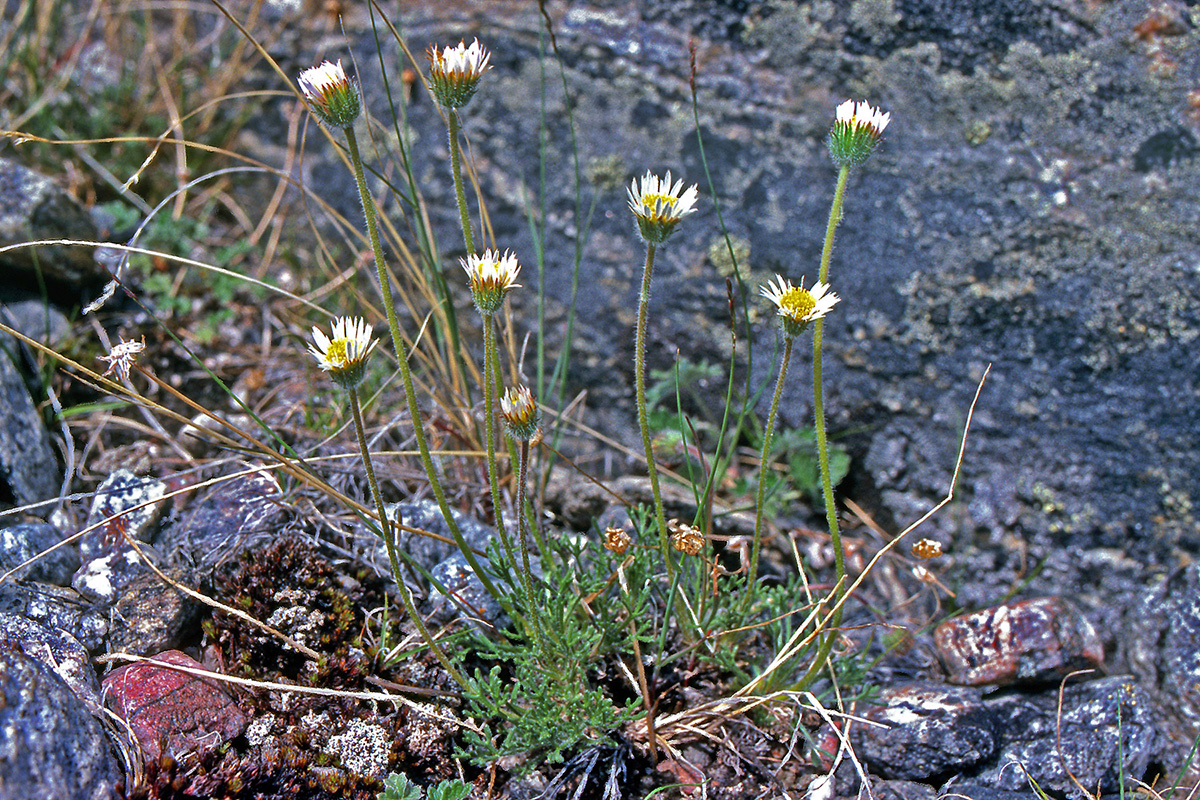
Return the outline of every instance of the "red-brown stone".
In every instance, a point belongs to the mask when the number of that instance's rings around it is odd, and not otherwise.
[[[107,676],[102,681],[105,699],[114,712],[129,723],[147,760],[156,760],[164,753],[177,757],[186,751],[212,749],[240,734],[248,723],[246,717],[215,681],[158,665],[153,661],[196,669],[204,669],[203,665],[180,651],[165,651],[149,661],[122,666]]]
[[[1104,659],[1103,648],[1095,629],[1075,606],[1058,596],[1001,605],[948,620],[934,630],[934,642],[951,683],[962,685],[1033,683],[1055,680],[1074,670],[1101,666]]]

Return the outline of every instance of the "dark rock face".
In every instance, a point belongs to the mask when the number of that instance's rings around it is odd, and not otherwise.
[[[1074,797],[1090,796],[1085,793],[1097,790],[1106,794],[1120,792],[1122,775],[1127,782],[1143,778],[1160,745],[1157,728],[1160,715],[1147,693],[1127,676],[1116,676],[1069,687],[1062,692],[1061,717],[1058,712],[1058,692],[1047,692],[1040,696],[1005,696],[989,702],[1004,733],[996,764],[977,774],[981,783],[1012,791],[1027,789],[1029,777],[1044,789]],[[1020,765],[1022,769],[1012,769],[1012,762]]]
[[[0,648],[19,649],[27,655],[43,662],[61,678],[87,708],[95,712],[100,709],[100,687],[88,653],[76,639],[64,631],[51,628],[15,614],[0,613]]]
[[[1046,791],[1077,797],[1085,796],[1071,776],[1090,791],[1118,792],[1122,775],[1126,781],[1141,780],[1160,746],[1157,726],[1160,715],[1147,693],[1125,675],[1066,687],[1061,694],[1053,690],[1035,694],[1003,694],[985,699],[978,690],[923,684],[884,690],[881,706],[869,709],[864,716],[878,724],[859,727],[860,756],[873,772],[891,778],[939,783],[955,775],[991,788],[1014,792],[1026,791],[1030,777]]]
[[[45,426],[31,398],[21,373],[7,352],[0,350],[0,505],[26,505],[54,498],[58,495],[60,477],[58,463]]]
[[[57,239],[95,241],[99,233],[85,209],[49,178],[7,159],[0,159],[0,247],[31,241]],[[91,248],[80,246],[49,245],[35,248],[16,248],[0,254],[0,263],[5,267],[8,289],[15,284],[31,289],[38,289],[38,272],[51,289],[65,289],[78,297],[84,289],[102,285],[110,277],[96,264]]]
[[[241,554],[258,546],[277,542],[282,530],[291,517],[291,513],[281,501],[282,491],[278,482],[270,472],[264,471],[231,477],[203,490],[178,517],[164,525],[156,540],[158,547],[174,561],[194,566],[202,572],[210,572],[220,564],[235,562]]]
[[[882,706],[869,712],[867,717],[883,727],[863,726],[860,757],[882,776],[890,779],[929,781],[970,770],[994,759],[999,747],[1000,733],[992,716],[983,705],[981,692],[973,689],[924,685],[915,685],[884,691],[880,698]]]
[[[0,574],[17,567],[42,553],[47,553],[14,573],[9,580],[27,580],[62,585],[68,585],[73,574],[79,566],[78,549],[72,544],[63,544],[64,536],[56,527],[45,523],[27,523],[0,529]]]
[[[114,604],[108,642],[112,650],[147,656],[181,646],[185,639],[193,639],[194,629],[201,607],[197,601],[168,585],[153,573],[146,571],[137,575],[124,590]],[[169,577],[182,585],[189,586],[193,584],[192,576],[182,569],[168,570]]]
[[[0,613],[19,615],[70,635],[91,652],[103,651],[109,627],[107,609],[95,607],[84,599],[73,589],[54,585],[28,582],[0,586]]]
[[[120,779],[120,770],[102,727],[68,685],[45,663],[27,655],[19,648],[4,646],[0,648],[0,798],[11,800],[52,797],[67,800],[110,800]]]
[[[1130,609],[1124,626],[1123,649],[1133,671],[1141,683],[1154,695],[1165,712],[1161,727],[1170,754],[1164,758],[1168,768],[1177,771],[1186,761],[1200,725],[1200,567],[1193,565],[1168,577],[1157,580],[1144,595],[1140,603]],[[1192,763],[1189,773],[1189,782],[1200,780],[1200,767]]]
[[[545,271],[550,329],[561,330],[575,266],[574,243],[584,236],[570,388],[587,388],[599,424],[616,437],[637,442],[631,407],[633,312],[642,253],[625,205],[624,187],[649,167],[702,183],[701,207],[658,252],[652,303],[650,367],[667,369],[677,355],[721,365],[729,352],[723,247],[713,201],[742,250],[751,295],[775,271],[795,279],[815,273],[836,173],[823,144],[836,104],[847,97],[866,98],[890,110],[893,119],[875,156],[852,175],[830,277],[844,301],[826,324],[826,407],[856,462],[843,490],[888,527],[901,529],[946,494],[969,401],[986,365],[991,364],[957,490],[959,514],[937,516],[926,526],[958,560],[950,579],[965,606],[990,606],[1029,563],[1047,562],[1031,589],[1046,594],[1086,583],[1091,563],[1062,553],[1137,545],[1139,562],[1166,563],[1199,550],[1193,510],[1200,496],[1196,438],[1200,405],[1179,401],[1197,391],[1200,290],[1191,267],[1200,260],[1197,133],[1185,99],[1200,79],[1200,28],[1183,5],[1148,12],[1144,2],[784,2],[686,4],[666,2],[550,7],[584,173],[583,212],[594,198],[598,209],[587,229],[575,205],[568,108],[557,79],[549,80]],[[431,9],[404,29],[414,47],[479,35],[492,50],[494,67],[463,114],[498,242],[531,263],[533,251],[523,212],[540,183],[537,126],[541,106],[536,9],[502,5],[465,20]],[[448,261],[460,255],[441,117],[420,91],[405,117],[416,133],[413,155]],[[776,338],[760,303],[751,302],[755,323],[754,386],[773,379]],[[784,396],[782,426],[811,425],[807,370],[799,358]],[[706,184],[690,106],[688,40],[695,38],[700,129],[716,192]],[[356,213],[349,176],[313,161],[311,179]],[[387,114],[378,71],[360,61],[367,104]],[[532,321],[532,293],[513,292],[514,319]],[[1100,592],[1109,597],[1134,589],[1107,572]],[[350,43],[359,53],[374,50],[369,34]]]

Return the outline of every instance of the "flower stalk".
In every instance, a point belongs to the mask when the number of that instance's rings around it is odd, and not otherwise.
[[[340,126],[346,137],[348,151],[363,211],[391,337],[401,375],[420,458],[435,499],[457,546],[473,571],[490,594],[499,599],[500,593],[479,563],[451,513],[430,453],[409,364],[409,351],[399,328],[378,229],[374,202],[365,181],[363,164],[353,127],[354,117],[328,117],[323,109],[332,104],[328,94],[333,91],[346,92],[349,86],[358,97],[358,87],[341,71],[340,60],[333,73],[328,70],[329,62],[303,73],[299,82],[315,114],[327,125]]]
[[[431,45],[426,54],[430,64],[430,87],[435,99],[447,112],[448,140],[452,174],[465,248],[468,255],[476,253],[461,172],[461,154],[459,140],[461,125],[457,110],[467,104],[473,96],[484,72],[490,69],[490,52],[475,39],[469,47],[463,40],[456,46],[439,49]]]
[[[748,607],[755,595],[757,574],[765,510],[765,495],[774,431],[784,383],[788,371],[795,338],[801,334],[814,322],[819,325],[824,318],[840,300],[839,296],[830,292],[827,283],[818,282],[809,290],[804,288],[803,279],[798,287],[778,274],[776,280],[761,287],[760,294],[772,302],[777,310],[776,316],[784,341],[784,350],[772,400],[764,430],[756,502],[756,515],[751,556],[748,570],[746,602]]]
[[[466,678],[449,659],[425,626],[404,580],[400,566],[392,524],[386,512],[367,444],[358,390],[365,377],[367,361],[377,342],[363,318],[342,318],[336,319],[332,327],[332,338],[328,337],[317,326],[312,329],[314,344],[308,348],[322,369],[330,375],[331,379],[347,392],[364,470],[379,520],[380,530],[398,592],[410,617],[422,638],[449,675],[466,690],[470,688]]]
[[[541,634],[538,607],[533,594],[533,580],[529,552],[527,529],[527,517],[525,511],[530,446],[541,440],[540,413],[529,389],[522,384],[509,389],[501,399],[501,413],[508,437],[518,443],[518,464],[515,507],[518,524],[518,537],[521,551],[525,599],[535,633],[540,642]]]
[[[521,285],[514,283],[521,268],[515,255],[507,251],[502,256],[497,250],[488,250],[479,255],[473,254],[459,261],[467,275],[473,302],[482,319],[485,356],[483,372],[485,403],[485,440],[487,467],[492,499],[495,525],[509,559],[515,564],[510,538],[503,524],[502,500],[495,445],[495,409],[498,390],[499,361],[494,324],[495,315],[500,309],[508,292]]]
[[[865,162],[875,150],[890,119],[890,115],[863,102],[847,100],[837,108],[835,121],[829,136],[828,145],[832,159],[839,170],[823,246],[818,279],[820,283],[827,283],[835,231],[843,216],[843,203],[850,169]],[[845,559],[829,465],[826,423],[823,398],[822,366],[823,362],[823,320],[817,319],[813,327],[813,379],[814,425],[827,524],[835,560],[834,608],[827,620],[827,633],[818,648],[816,656],[796,688],[802,692],[812,683],[828,661],[841,623],[846,586]]]
[[[679,180],[672,184],[670,171],[662,179],[648,171],[643,178],[632,182],[628,192],[629,206],[635,218],[640,236],[646,244],[646,256],[644,264],[635,337],[635,390],[639,424],[654,504],[655,519],[659,534],[661,551],[669,576],[674,577],[674,567],[671,556],[667,526],[650,433],[646,397],[646,348],[649,298],[656,248],[672,234],[683,217],[694,213],[699,188],[694,184],[685,191],[683,181]]]

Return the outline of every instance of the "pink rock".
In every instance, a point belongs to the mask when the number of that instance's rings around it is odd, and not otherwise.
[[[146,662],[139,662],[118,668],[103,679],[104,696],[113,711],[129,723],[147,759],[156,761],[164,752],[174,757],[189,750],[212,749],[238,735],[245,729],[247,718],[215,681]],[[166,651],[154,657],[154,661],[197,669],[204,669],[200,663],[180,651]]]
[[[1095,629],[1075,606],[1058,596],[1001,605],[946,621],[934,630],[934,643],[948,674],[948,682],[963,685],[1033,683],[1054,680],[1074,670],[1102,666],[1104,658],[1103,648]]]

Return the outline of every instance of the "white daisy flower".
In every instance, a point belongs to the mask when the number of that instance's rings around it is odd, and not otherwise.
[[[466,259],[460,259],[460,263],[467,274],[474,304],[481,314],[492,314],[499,310],[508,291],[512,288],[519,288],[520,284],[515,283],[520,267],[516,255],[507,250],[502,256],[497,250],[488,250],[480,254],[472,254]]]
[[[463,41],[455,47],[445,47],[439,51],[436,45],[430,45],[426,54],[430,62],[431,89],[438,103],[446,108],[458,108],[466,105],[473,95],[484,72],[490,69],[490,52],[475,39],[469,47]]]
[[[814,284],[811,290],[803,288],[803,278],[799,287],[793,286],[790,281],[776,274],[777,283],[769,282],[760,288],[760,294],[776,305],[778,318],[786,336],[793,337],[803,332],[812,321],[825,317],[840,300],[839,296],[829,291],[829,285],[821,282]]]
[[[670,170],[663,179],[648,171],[640,182],[635,178],[628,191],[629,206],[635,217],[643,240],[650,244],[658,244],[667,239],[682,218],[694,212],[698,196],[698,187],[695,183],[685,191],[682,178],[672,184]]]
[[[336,64],[326,61],[320,65],[303,71],[298,78],[298,83],[312,109],[323,122],[332,127],[345,128],[351,126],[361,111],[361,99],[357,84],[347,75],[339,60]]]
[[[335,320],[332,326],[332,338],[327,337],[318,327],[312,327],[312,334],[316,346],[309,345],[309,350],[323,371],[329,372],[332,379],[348,391],[357,388],[365,376],[366,361],[378,342],[372,335],[372,331],[363,318],[342,317]]]

